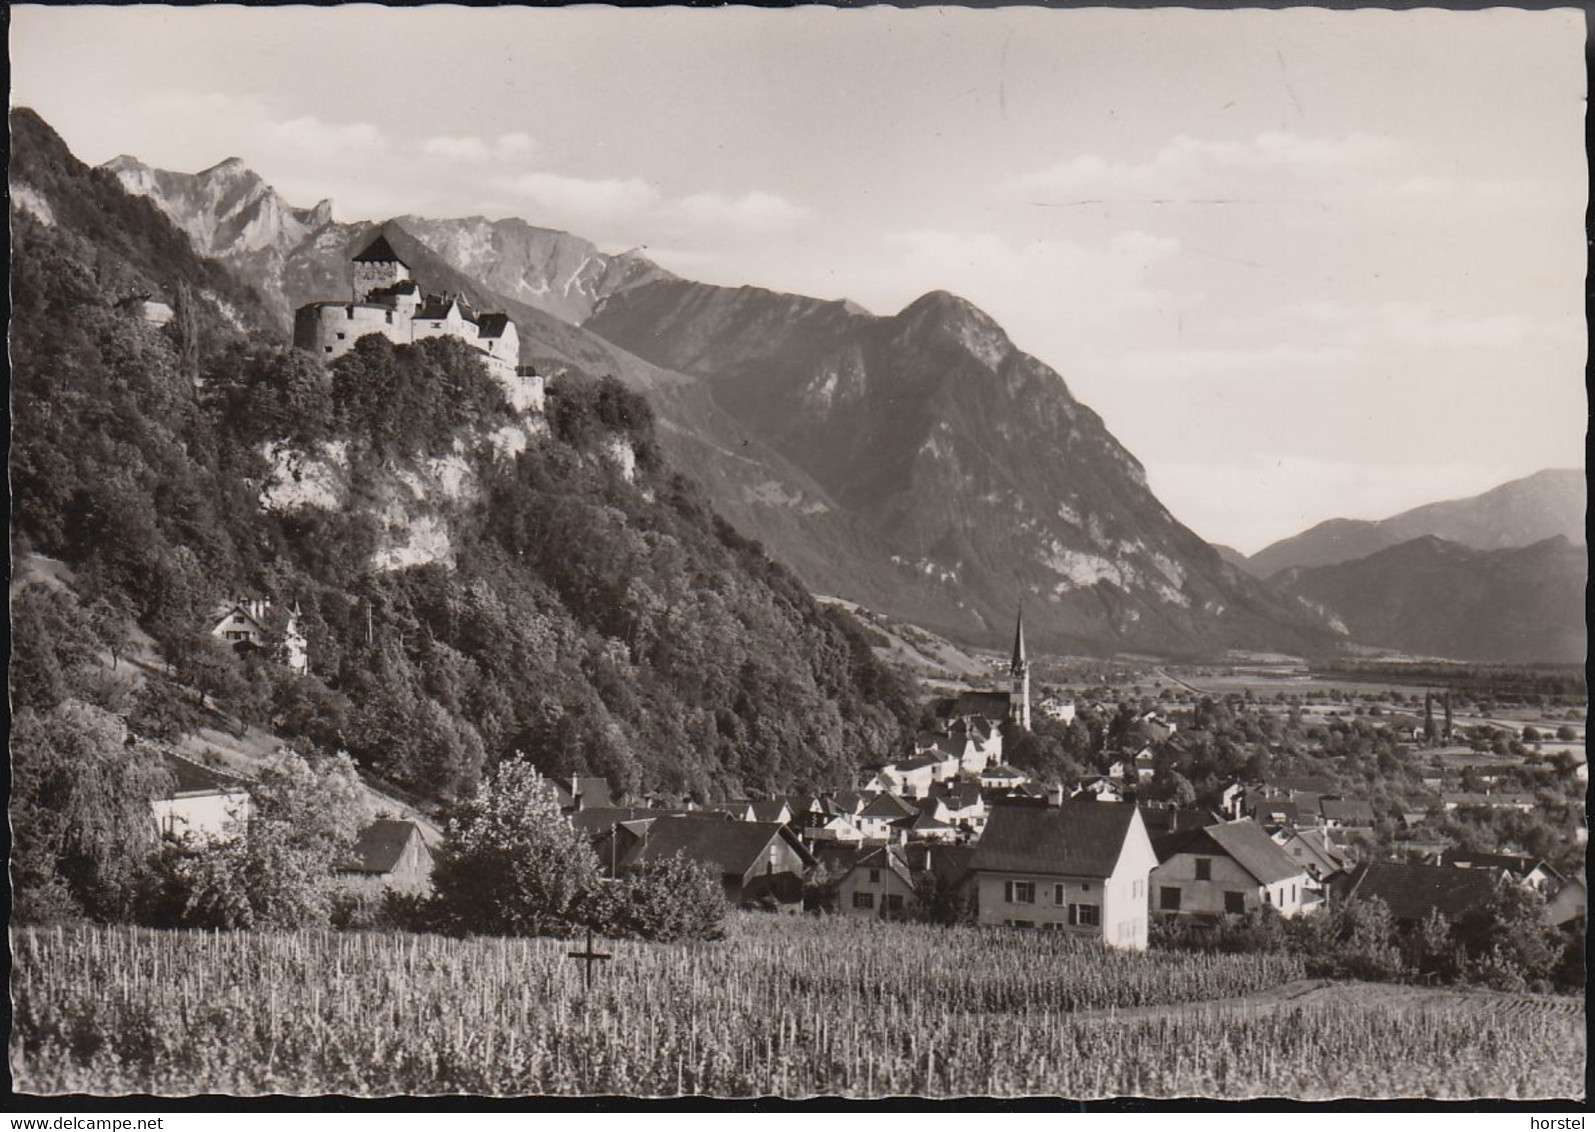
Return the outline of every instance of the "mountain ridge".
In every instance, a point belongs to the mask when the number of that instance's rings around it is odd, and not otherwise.
[[[1282,594],[1322,607],[1343,624],[1349,636],[1361,643],[1460,660],[1510,663],[1583,661],[1588,645],[1583,613],[1588,567],[1588,549],[1559,533],[1524,547],[1479,550],[1427,534],[1350,561],[1312,567],[1289,567],[1272,576],[1269,584]]]
[[[1578,543],[1584,541],[1586,492],[1583,470],[1551,468],[1507,482],[1476,495],[1421,505],[1381,520],[1331,519],[1269,545],[1247,559],[1247,568],[1262,578],[1294,566],[1324,566],[1352,560],[1427,534],[1481,550],[1528,546],[1559,533]]]

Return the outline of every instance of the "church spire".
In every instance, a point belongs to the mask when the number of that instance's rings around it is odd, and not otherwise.
[[[1014,642],[1010,668],[1011,679],[1009,716],[1021,729],[1028,731],[1031,726],[1028,664],[1024,638],[1022,606],[1016,621]]]

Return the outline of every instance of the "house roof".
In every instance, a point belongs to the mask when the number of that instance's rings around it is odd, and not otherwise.
[[[393,249],[384,235],[379,234],[363,251],[352,257],[352,262],[381,263],[404,263]]]
[[[382,874],[390,873],[401,863],[404,851],[412,837],[420,839],[419,827],[411,820],[378,819],[365,828],[352,846],[349,858],[340,866],[343,871]]]
[[[1021,772],[1006,764],[1000,764],[988,768],[979,776],[983,779],[1004,779],[1021,780],[1028,777]]]
[[[1348,898],[1366,899],[1377,897],[1386,903],[1397,920],[1420,921],[1437,908],[1447,919],[1456,920],[1476,910],[1490,898],[1500,880],[1496,870],[1453,868],[1446,866],[1385,862],[1369,862],[1359,867],[1354,874],[1348,891]]]
[[[912,874],[904,857],[892,846],[883,846],[869,851],[860,856],[853,865],[853,869],[888,869],[910,888],[914,885]]]
[[[865,804],[865,798],[859,793],[852,791],[842,791],[831,796],[830,801],[832,805],[838,812],[850,815],[857,814]]]
[[[588,808],[570,813],[568,819],[574,829],[590,836],[602,835],[619,823],[668,816],[677,816],[680,812],[655,808],[602,806]],[[715,815],[721,820],[725,820],[724,815]]]
[[[1370,803],[1361,799],[1321,799],[1320,804],[1320,811],[1324,819],[1347,822],[1364,822],[1372,824],[1376,818]]]
[[[1339,852],[1330,845],[1326,833],[1318,829],[1299,829],[1291,828],[1289,840],[1300,841],[1308,855],[1315,858],[1320,867],[1328,871],[1335,871],[1344,867],[1344,862]]]
[[[949,885],[958,885],[968,876],[975,851],[974,846],[929,842],[912,843],[905,848],[911,870],[930,872],[938,879]]]
[[[239,777],[215,770],[161,747],[158,752],[164,768],[174,779],[174,788],[171,796],[204,793],[235,793],[247,790],[248,782]]]
[[[915,831],[930,831],[951,830],[955,827],[935,817],[933,813],[922,811],[913,821],[909,828]]]
[[[892,820],[914,816],[916,811],[896,795],[881,793],[870,801],[858,815],[862,817],[880,817]]]
[[[1204,832],[1244,869],[1264,885],[1302,875],[1304,867],[1291,859],[1255,822],[1244,819],[1208,827]]]
[[[1111,875],[1137,813],[1135,804],[1088,801],[1066,801],[1059,807],[1004,804],[993,807],[976,847],[972,867],[977,870],[1034,872],[1105,877]]]
[[[944,716],[981,716],[994,720],[1005,720],[1010,714],[1011,699],[1008,691],[966,691],[947,701]]]
[[[412,317],[417,320],[431,319],[435,320],[446,319],[451,309],[458,308],[462,317],[467,317],[465,309],[455,296],[429,296],[425,297],[417,307]]]
[[[484,338],[494,338],[501,337],[509,327],[513,326],[506,314],[494,312],[481,314],[477,319],[478,329],[478,336]]]
[[[1548,876],[1560,879],[1560,874],[1542,859],[1528,855],[1456,851],[1443,853],[1434,863],[1460,868],[1498,869],[1519,878],[1527,877],[1537,869],[1543,870]]]
[[[1277,798],[1260,798],[1248,801],[1247,812],[1255,819],[1265,820],[1272,819],[1274,815],[1279,815],[1281,821],[1293,825],[1298,823],[1300,816],[1297,804],[1288,800]]]
[[[706,821],[680,817],[661,817],[652,822],[638,845],[628,852],[626,863],[631,864],[667,859],[679,852],[727,875],[741,876],[758,863],[773,840],[782,839],[794,848],[808,865],[814,857],[779,824],[764,822]]]
[[[790,816],[791,808],[781,798],[764,801],[756,801],[751,803],[755,822],[783,824],[787,819],[783,814]]]

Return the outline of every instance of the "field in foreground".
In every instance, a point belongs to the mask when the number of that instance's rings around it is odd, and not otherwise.
[[[15,929],[11,1069],[22,1092],[193,1093],[816,1095],[1288,1096],[1582,1097],[1586,1032],[1582,999],[1306,982],[1296,961],[1284,957],[1114,953],[1044,934],[738,915],[725,942],[687,946],[614,943],[588,994],[565,941],[448,940],[436,937],[306,933],[284,935],[163,933],[118,929]]]

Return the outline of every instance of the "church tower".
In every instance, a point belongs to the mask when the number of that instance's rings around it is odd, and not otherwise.
[[[1028,662],[1026,652],[1021,608],[1017,618],[1010,670],[1011,682],[1009,716],[1024,730],[1029,731],[1031,726]]]

